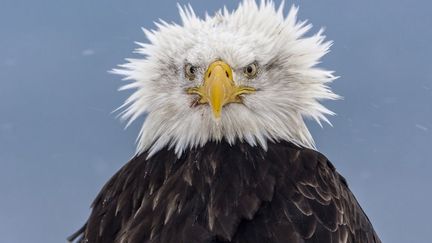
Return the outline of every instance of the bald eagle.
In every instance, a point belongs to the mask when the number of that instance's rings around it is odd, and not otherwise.
[[[104,243],[212,243],[230,242],[237,243],[376,243],[380,241],[367,217],[349,189],[346,181],[325,156],[315,150],[314,142],[304,122],[305,118],[327,122],[326,115],[334,114],[318,102],[322,100],[339,98],[327,85],[336,78],[331,72],[316,66],[320,58],[328,52],[332,42],[326,41],[322,31],[312,35],[306,35],[312,25],[297,21],[297,7],[293,6],[286,17],[283,12],[283,4],[278,8],[270,1],[243,0],[235,11],[223,9],[210,16],[198,17],[190,6],[179,7],[182,24],[159,22],[156,30],[144,30],[148,43],[138,43],[137,52],[143,55],[143,59],[132,59],[112,72],[122,75],[129,81],[122,89],[133,89],[134,93],[124,102],[122,117],[130,122],[143,115],[146,119],[139,134],[137,154],[109,180],[93,202],[91,215],[83,227],[68,239],[73,242]]]

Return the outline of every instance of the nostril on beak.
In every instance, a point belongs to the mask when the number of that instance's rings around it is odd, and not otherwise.
[[[229,78],[229,73],[226,71],[225,70],[226,77]]]

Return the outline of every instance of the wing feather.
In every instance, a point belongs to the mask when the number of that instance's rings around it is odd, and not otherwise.
[[[207,144],[201,148],[194,149],[179,158],[173,151],[168,148],[157,153],[148,160],[145,153],[135,157],[116,173],[103,188],[92,204],[92,213],[83,228],[68,239],[71,241],[97,243],[224,243],[228,242],[241,243],[309,243],[313,242],[326,243],[381,243],[368,219],[350,191],[346,182],[326,157],[316,151],[298,147],[286,142],[269,143],[267,151],[241,143],[233,145],[224,142]]]
[[[257,214],[262,217],[255,217],[253,223],[247,220],[241,224],[239,232],[235,238],[235,242],[241,243],[245,237],[252,232],[257,232],[268,237],[264,241],[256,240],[247,241],[248,243],[269,242],[278,242],[278,237],[281,233],[279,225],[291,225],[293,230],[288,233],[293,238],[301,238],[294,241],[284,241],[288,242],[295,242],[344,243],[381,243],[371,224],[348,187],[345,179],[337,173],[336,169],[326,157],[314,150],[296,147],[289,144],[279,143],[270,145],[266,159],[278,167],[275,171],[276,185],[274,196],[269,206],[260,208]],[[269,212],[269,208],[277,208],[284,217],[277,217]],[[280,156],[280,154],[288,154],[288,156]]]

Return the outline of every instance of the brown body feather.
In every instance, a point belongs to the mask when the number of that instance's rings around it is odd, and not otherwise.
[[[224,242],[247,243],[344,243],[376,243],[380,242],[371,224],[347,186],[345,179],[339,174],[325,156],[313,150],[297,147],[287,142],[269,143],[267,151],[242,143],[232,145],[222,142],[206,144],[203,148],[192,149],[179,158],[172,150],[164,149],[147,160],[145,153],[135,157],[113,176],[100,192],[93,204],[93,210],[85,226],[70,238],[71,241],[97,243],[220,243]]]

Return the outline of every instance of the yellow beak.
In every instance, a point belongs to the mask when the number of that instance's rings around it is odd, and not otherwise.
[[[197,87],[190,88],[186,91],[190,94],[196,94],[200,96],[198,103],[202,104],[209,103],[215,118],[219,119],[221,116],[223,106],[229,103],[239,103],[242,101],[240,95],[245,94],[256,92],[254,88],[245,86],[236,86],[233,79],[233,75],[231,67],[223,61],[216,61],[210,64],[204,76],[204,81],[202,85]]]

